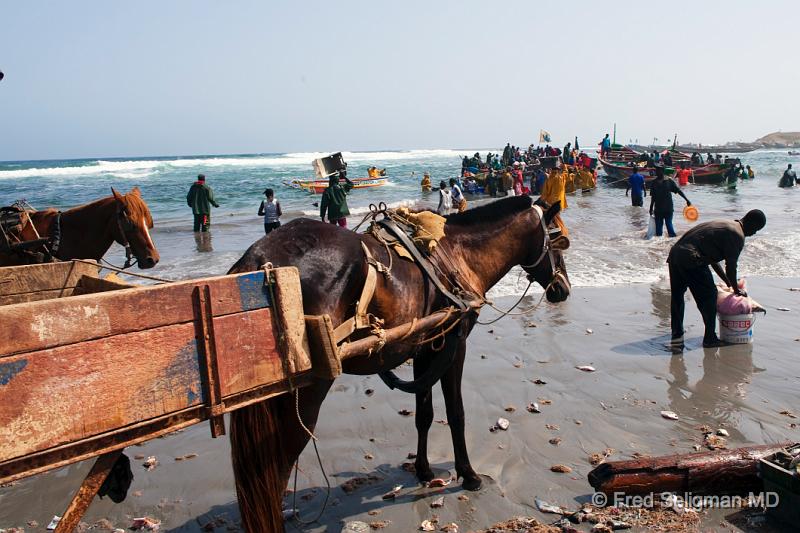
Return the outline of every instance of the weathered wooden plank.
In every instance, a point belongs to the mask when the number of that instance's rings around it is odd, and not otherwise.
[[[73,289],[83,276],[98,276],[99,267],[91,264],[72,262],[60,262],[37,265],[28,265],[0,268],[0,306],[37,301],[68,296],[73,293]]]
[[[204,403],[200,361],[197,347],[195,324],[191,322],[8,357],[0,360],[0,461],[49,448]],[[260,309],[213,319],[218,345],[218,361],[222,395],[229,395],[284,379],[280,356],[271,332],[270,309]]]
[[[82,276],[74,290],[75,295],[91,294],[116,290],[120,290],[135,287],[135,285],[124,282],[116,276],[111,279],[103,278],[99,278],[91,276]]]
[[[52,300],[0,307],[0,324],[6,334],[0,337],[0,358],[7,355],[53,347],[191,321],[195,319],[192,301],[192,292],[196,286],[208,284],[213,294],[213,307],[217,316],[270,306],[268,293],[263,286],[263,271],[244,274],[172,283],[163,285],[76,296],[61,300]]]
[[[0,485],[58,468],[153,439],[207,420],[207,409],[203,406],[194,406],[175,413],[123,427],[84,439],[78,440],[53,448],[5,461],[0,462]],[[267,399],[285,393],[288,389],[288,383],[284,381],[268,385],[261,386],[224,398],[226,413]],[[309,385],[314,378],[308,373],[293,377],[294,387],[303,387]]]

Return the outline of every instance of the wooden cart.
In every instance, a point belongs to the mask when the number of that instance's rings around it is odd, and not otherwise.
[[[57,531],[72,531],[124,448],[208,419],[213,437],[225,434],[223,414],[286,391],[289,375],[297,387],[306,383],[311,366],[297,269],[285,268],[144,287],[134,287],[98,278],[99,266],[80,262],[65,262],[0,269],[0,484],[94,457],[99,457],[58,525]]]
[[[98,457],[57,526],[56,532],[72,532],[125,448],[208,419],[213,438],[225,433],[223,414],[309,384],[314,376],[334,378],[341,373],[341,360],[369,353],[390,343],[423,335],[461,317],[454,309],[441,310],[407,324],[361,335],[360,339],[336,344],[330,316],[304,316],[298,270],[289,267],[151,286],[132,286],[98,277],[99,265],[76,261],[0,269],[0,485],[83,460]]]

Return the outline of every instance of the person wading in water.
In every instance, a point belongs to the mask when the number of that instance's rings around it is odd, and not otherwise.
[[[672,222],[674,210],[672,195],[674,193],[679,195],[684,198],[688,207],[692,204],[672,179],[664,177],[664,167],[661,165],[655,165],[656,179],[651,183],[650,190],[651,201],[649,210],[650,214],[655,216],[656,228],[656,236],[663,236],[663,227],[665,223],[669,237],[676,237]]]
[[[733,221],[717,220],[699,224],[686,232],[670,250],[668,257],[671,297],[671,327],[673,344],[683,344],[684,295],[688,287],[691,292],[704,321],[705,329],[703,340],[703,347],[714,347],[723,345],[716,335],[716,312],[717,290],[709,267],[710,265],[727,286],[732,288],[737,295],[746,296],[745,292],[738,287],[737,268],[738,258],[744,246],[745,237],[752,236],[766,225],[766,216],[761,210],[751,210],[740,220]],[[718,264],[725,259],[725,270]]]
[[[215,200],[213,190],[205,184],[205,175],[199,174],[195,183],[191,186],[187,195],[187,205],[192,208],[194,219],[193,232],[208,232],[210,227],[210,223],[211,205],[219,209],[219,205]]]
[[[320,216],[323,222],[325,221],[326,213],[331,224],[337,224],[341,227],[346,228],[347,224],[346,217],[350,214],[346,198],[348,193],[353,187],[353,183],[346,177],[346,171],[339,171],[338,174],[330,176],[329,181],[329,185],[323,193],[320,205]],[[340,179],[345,179],[345,186],[340,185]]]
[[[274,190],[268,187],[264,192],[266,198],[261,203],[258,210],[258,215],[264,217],[264,226],[265,234],[268,234],[272,231],[280,227],[279,217],[282,216],[282,212],[280,204],[274,197]]]
[[[643,207],[643,199],[646,195],[645,184],[645,179],[643,175],[639,173],[638,168],[635,163],[632,163],[631,167],[635,170],[628,180],[628,186],[626,189],[626,197],[630,191],[632,206],[639,207]]]

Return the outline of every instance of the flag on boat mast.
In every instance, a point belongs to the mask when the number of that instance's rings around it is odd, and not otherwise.
[[[551,134],[548,132],[544,130],[540,130],[539,140],[540,144],[541,142],[545,142],[547,143],[551,142]]]

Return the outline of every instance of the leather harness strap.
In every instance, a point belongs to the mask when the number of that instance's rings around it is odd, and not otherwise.
[[[456,308],[463,312],[467,311],[469,307],[462,299],[455,295],[447,289],[437,275],[428,259],[420,252],[409,236],[390,219],[386,218],[377,222],[397,237],[413,257],[416,262],[438,290],[454,304]]]
[[[356,304],[356,312],[355,316],[348,319],[340,324],[334,331],[334,340],[336,344],[340,343],[358,329],[370,328],[372,324],[370,316],[367,312],[368,307],[374,295],[377,283],[377,272],[386,272],[384,265],[375,260],[365,243],[362,240],[361,244],[367,261],[368,267],[366,280],[359,299]]]

